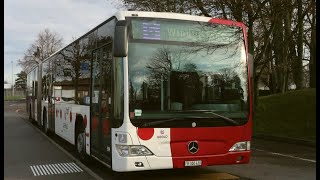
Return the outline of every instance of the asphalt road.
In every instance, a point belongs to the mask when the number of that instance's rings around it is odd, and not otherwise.
[[[113,172],[109,169],[98,162],[91,159],[83,163],[95,177],[97,179],[149,179],[156,180],[164,179],[168,180],[173,179],[197,179],[228,180],[232,179],[245,180],[251,179],[262,180],[297,180],[306,179],[311,180],[316,179],[316,148],[295,144],[257,139],[252,139],[252,156],[249,164],[220,166],[215,166],[203,168],[183,169],[161,170],[140,172],[118,173]],[[26,165],[34,164],[53,163],[72,162],[67,155],[58,155],[52,156],[49,160],[44,157],[44,152],[55,148],[51,146],[48,139],[42,133],[25,133],[20,143],[15,145],[9,142],[12,135],[17,136],[31,127],[29,123],[21,119],[18,115],[26,118],[23,112],[25,105],[20,103],[5,103],[5,177],[13,177],[14,174],[21,174],[27,177],[32,177],[32,172],[25,169]],[[70,155],[76,156],[72,146],[57,136],[52,135],[49,137],[66,150]],[[24,152],[14,150],[15,148],[29,145],[44,147],[39,154],[35,152],[31,153],[24,148]],[[62,175],[72,178],[89,179],[93,177],[86,173],[87,176],[79,175],[82,173],[73,173]],[[26,130],[10,130],[10,126],[16,128],[19,121],[21,128]],[[40,176],[46,179],[54,176]],[[13,154],[19,154],[18,157],[13,157]],[[11,163],[13,161],[16,163]]]
[[[30,123],[21,118],[18,113],[22,106],[15,103],[5,103],[4,116],[4,179],[64,179],[73,180],[97,179],[90,174],[76,161],[63,152],[59,147],[50,142],[48,138],[39,132],[40,131]]]

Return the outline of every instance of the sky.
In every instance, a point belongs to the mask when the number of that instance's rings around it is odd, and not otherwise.
[[[12,77],[17,78],[15,74],[19,73],[22,69],[17,63],[19,59],[23,58],[24,54],[30,45],[36,40],[38,33],[48,28],[52,31],[56,32],[63,37],[64,46],[71,43],[73,37],[78,38],[111,16],[119,10],[119,5],[117,0],[36,0],[4,0],[4,80],[11,84],[14,80]]]

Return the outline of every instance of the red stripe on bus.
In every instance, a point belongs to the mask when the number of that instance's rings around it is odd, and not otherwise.
[[[227,25],[232,26],[237,26],[242,28],[244,24],[243,23],[230,20],[215,18],[213,18],[208,21],[212,23]]]

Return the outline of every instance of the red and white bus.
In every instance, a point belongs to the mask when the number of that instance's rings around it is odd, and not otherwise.
[[[252,121],[252,102],[250,76],[251,63],[249,57],[245,26],[242,22],[173,13],[125,11],[117,13],[84,35],[44,60],[28,73],[28,89],[27,108],[30,118],[42,125],[45,132],[51,131],[74,145],[80,158],[91,156],[117,172],[158,169],[181,168],[192,166],[207,166],[227,164],[241,164],[249,162]]]

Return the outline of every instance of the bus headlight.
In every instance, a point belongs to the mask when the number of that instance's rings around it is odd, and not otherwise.
[[[241,141],[243,142],[238,142],[233,145],[229,150],[229,152],[239,151],[243,151],[250,150],[250,141]]]
[[[149,149],[144,146],[138,145],[116,145],[116,148],[120,156],[126,157],[131,156],[142,156],[153,155],[153,154]]]

